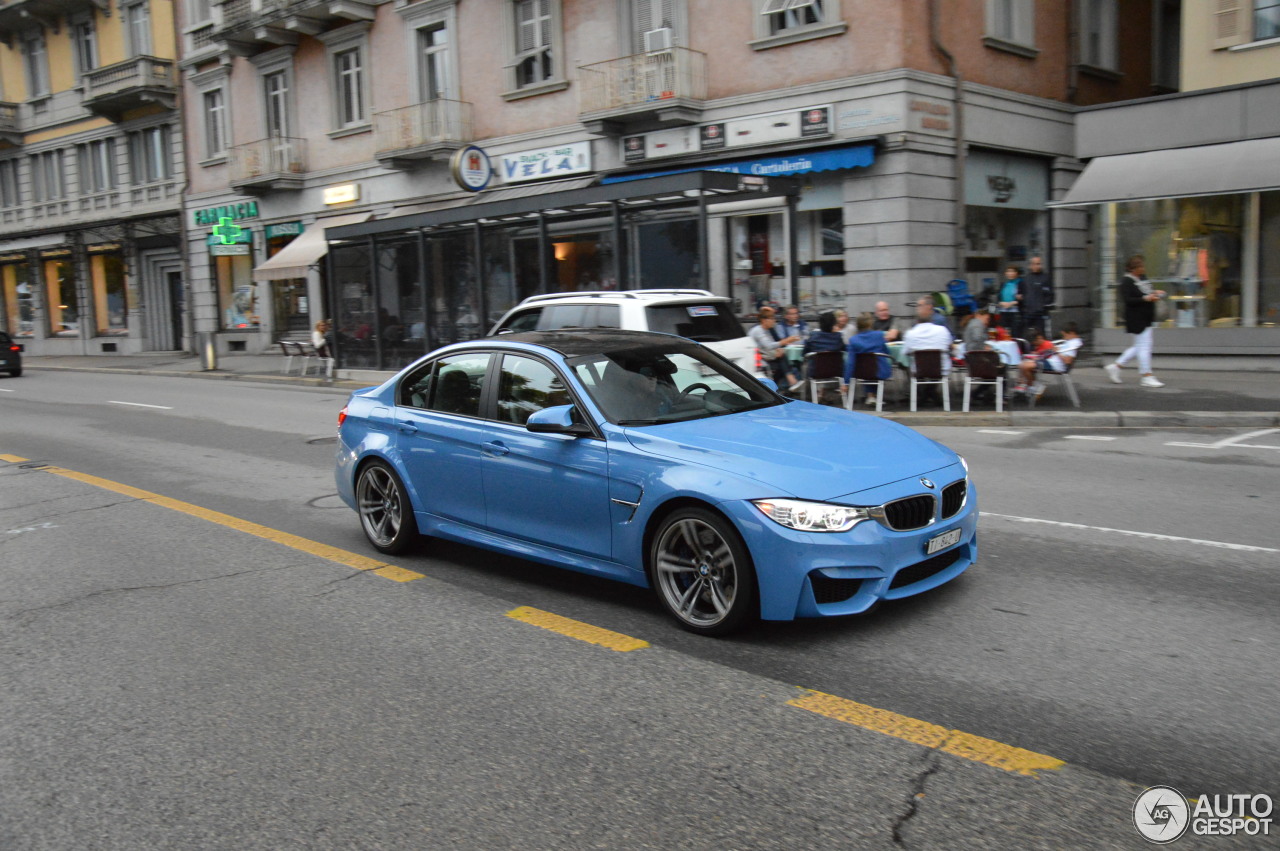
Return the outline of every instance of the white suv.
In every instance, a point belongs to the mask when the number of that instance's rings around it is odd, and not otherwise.
[[[650,289],[642,290],[556,293],[529,297],[506,313],[491,330],[490,335],[537,330],[552,330],[571,327],[601,327],[675,334],[704,344],[751,374],[756,372],[756,347],[732,311],[730,299],[697,289]]]

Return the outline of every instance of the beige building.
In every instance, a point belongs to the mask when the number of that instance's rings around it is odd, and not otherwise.
[[[513,303],[530,294],[561,290],[696,286],[733,297],[744,315],[768,301],[861,311],[884,297],[903,315],[908,301],[962,277],[976,293],[1006,265],[1043,253],[1058,279],[1061,305],[1086,314],[1087,214],[1047,208],[1076,178],[1074,119],[1078,105],[1145,96],[1176,87],[1176,52],[1161,48],[1177,32],[1176,2],[1038,3],[1033,0],[606,0],[230,1],[219,4],[192,0],[180,8],[189,182],[186,217],[195,322],[225,351],[260,351],[330,315],[336,322],[343,366],[387,370],[440,343],[480,333]]]
[[[36,354],[97,354],[180,349],[184,344],[184,290],[180,232],[183,146],[176,112],[178,88],[172,3],[160,0],[3,0],[0,4],[0,325]]]
[[[1114,290],[1126,258],[1136,253],[1145,256],[1147,273],[1170,297],[1159,304],[1155,345],[1158,354],[1228,354],[1263,357],[1259,364],[1271,364],[1280,352],[1280,2],[1269,0],[1230,2],[1188,0],[1182,6],[1182,93],[1083,109],[1077,120],[1077,154],[1089,164],[1064,200],[1075,208],[1091,211],[1093,252],[1090,274],[1097,314],[1096,347],[1117,352],[1128,344]]]

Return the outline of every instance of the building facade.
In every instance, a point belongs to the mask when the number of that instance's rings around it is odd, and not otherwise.
[[[0,4],[0,324],[35,354],[94,354],[181,350],[189,331],[185,321],[185,287],[180,235],[183,147],[177,112],[179,94],[172,6],[163,0],[7,0]]]
[[[684,0],[318,1],[238,0],[215,4],[193,0],[181,8],[189,186],[186,214],[194,320],[225,351],[260,351],[328,316],[335,320],[347,368],[390,369],[444,341],[477,334],[525,295],[552,290],[695,286],[733,297],[744,316],[769,301],[862,312],[882,298],[903,314],[907,303],[960,277],[975,291],[998,278],[1002,267],[1042,253],[1061,286],[1060,304],[1088,316],[1088,212],[1046,208],[1076,177],[1074,118],[1078,105],[1144,96],[1176,86],[1175,59],[1152,30],[1177,5],[1157,0],[1062,4],[1017,0],[917,0],[891,4],[861,0]],[[741,176],[736,188],[688,186],[669,199],[653,195],[654,180],[710,170]],[[558,207],[541,207],[529,200],[545,193]]]
[[[1077,151],[1089,163],[1064,202],[1090,212],[1093,253],[1089,274],[1096,316],[1095,348],[1117,352],[1129,344],[1114,291],[1128,256],[1143,254],[1148,275],[1170,295],[1158,305],[1156,347],[1160,353],[1265,356],[1280,354],[1280,21],[1280,2],[1253,0],[1226,3],[1193,0],[1184,4],[1181,46],[1182,93],[1088,108],[1077,117]]]

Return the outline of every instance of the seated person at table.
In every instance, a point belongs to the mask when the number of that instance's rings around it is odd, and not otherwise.
[[[1028,330],[1028,341],[1031,345],[1031,350],[1024,358],[1019,368],[1022,378],[1018,386],[1014,388],[1014,392],[1033,392],[1038,396],[1044,393],[1045,385],[1035,380],[1035,374],[1038,369],[1050,374],[1067,372],[1082,345],[1078,332],[1078,326],[1072,321],[1064,327],[1062,341],[1056,346],[1045,339],[1038,329],[1032,328]]]
[[[777,315],[771,307],[761,307],[758,316],[758,324],[749,330],[749,335],[757,347],[772,379],[780,387],[797,388],[799,383],[792,372],[784,347],[798,341],[798,337],[785,337],[776,329]]]
[[[843,351],[846,347],[845,338],[836,330],[837,318],[835,312],[825,312],[819,316],[819,331],[811,333],[804,343],[803,353],[807,355],[813,352],[834,351]]]
[[[930,322],[949,329],[947,318],[944,312],[935,306],[932,296],[922,296],[916,303],[916,322]]]
[[[794,336],[801,342],[807,339],[810,333],[809,327],[805,321],[800,318],[800,309],[793,304],[784,309],[783,316],[778,325],[779,332],[784,336]]]
[[[883,331],[887,331],[894,330],[894,318],[891,312],[889,303],[885,301],[878,301],[874,306],[874,322],[872,330]]]
[[[962,332],[963,348],[964,352],[989,350],[988,335],[990,312],[987,308],[982,307],[966,318]]]
[[[887,342],[895,340],[897,336],[896,330],[883,331],[874,329],[875,317],[869,313],[863,313],[856,320],[856,332],[850,339],[847,350],[842,390],[848,387],[851,381],[857,355],[861,353],[875,353],[883,355],[889,355]],[[887,380],[892,376],[892,363],[890,357],[878,357],[878,379]],[[865,399],[866,404],[873,406],[876,402],[876,396],[868,394]]]
[[[943,376],[950,372],[950,351],[953,340],[951,332],[946,326],[937,324],[932,321],[932,307],[931,299],[928,308],[922,307],[918,308],[919,320],[903,337],[903,350],[909,356],[914,351],[935,350],[943,352],[942,363]],[[911,363],[914,371],[914,359]]]

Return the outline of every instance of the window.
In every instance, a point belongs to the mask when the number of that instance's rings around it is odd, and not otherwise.
[[[417,48],[421,102],[425,102],[449,97],[448,46],[448,30],[444,21],[417,29]]]
[[[228,144],[227,115],[224,90],[219,88],[203,92],[202,101],[204,124],[204,140],[205,146],[204,155],[208,159],[224,155]]]
[[[36,32],[27,36],[24,40],[24,53],[28,98],[32,99],[47,96],[50,92],[49,72],[45,40],[42,32]]]
[[[1280,38],[1280,0],[1254,0],[1253,23],[1253,40],[1262,40],[1276,38]]]
[[[129,134],[130,164],[133,185],[139,185],[163,181],[172,177],[172,165],[170,159],[169,126],[157,126]]]
[[[514,70],[513,89],[525,89],[553,81],[558,77],[556,43],[558,39],[558,28],[555,21],[558,16],[559,3],[552,0],[515,0],[512,6],[514,30],[514,56],[510,66]]]
[[[986,9],[986,37],[983,42],[988,46],[1006,50],[1024,55],[1035,56],[1034,41],[1034,0],[987,0]]]
[[[61,337],[74,337],[79,335],[79,322],[80,306],[75,274],[75,264],[68,260],[51,260],[42,262],[45,281],[46,307],[50,335]]]
[[[636,54],[649,52],[662,46],[665,41],[667,46],[674,43],[677,30],[683,32],[683,27],[678,27],[677,17],[676,0],[630,0],[630,31],[631,53]],[[658,30],[667,30],[666,35],[672,36],[668,41],[663,34],[652,35],[647,45],[645,36]]]
[[[188,0],[187,5],[187,17],[186,26],[193,27],[212,22],[212,4],[213,0]]]
[[[289,137],[290,124],[288,103],[289,89],[287,71],[278,71],[264,75],[263,81],[264,85],[266,129],[268,137]]]
[[[548,407],[571,404],[573,400],[560,376],[545,363],[528,357],[507,354],[503,358],[497,400],[497,417],[499,421],[524,425],[531,414]]]
[[[151,25],[148,4],[144,2],[125,6],[122,15],[125,29],[128,51],[131,56],[148,55],[152,52],[151,41]]]
[[[752,48],[758,50],[805,40],[840,34],[846,31],[847,26],[841,19],[839,0],[755,0],[757,11],[755,29],[756,40],[751,43]]]
[[[89,17],[73,22],[70,26],[74,57],[77,74],[82,75],[98,66],[96,35],[93,19]]]
[[[127,333],[128,293],[124,260],[118,254],[102,254],[88,257],[92,284],[94,311],[96,322],[96,331],[99,336],[122,335]]]
[[[337,121],[338,128],[346,128],[366,123],[362,50],[358,47],[335,53],[333,57],[333,69],[334,89],[336,93]]]
[[[1107,70],[1117,70],[1118,66],[1116,34],[1117,24],[1117,6],[1114,0],[1082,0],[1079,6],[1081,18],[1079,32],[1080,46],[1080,60],[1084,65]]]
[[[407,389],[406,399],[410,405],[427,399],[426,407],[433,411],[479,417],[481,393],[490,358],[489,353],[474,353],[443,358],[435,362],[425,385],[420,381]]]
[[[21,200],[18,193],[18,167],[17,160],[9,159],[0,161],[0,207],[9,208],[18,206]]]
[[[32,197],[33,202],[40,203],[65,198],[65,186],[63,168],[63,150],[52,150],[30,156]]]
[[[80,190],[82,195],[93,194],[111,190],[117,187],[114,139],[105,139],[83,144],[78,146],[78,161]]]
[[[34,291],[30,277],[30,265],[24,262],[6,264],[0,267],[0,288],[3,294],[3,314],[5,318],[4,326],[13,337],[28,338],[33,336],[35,323]]]

